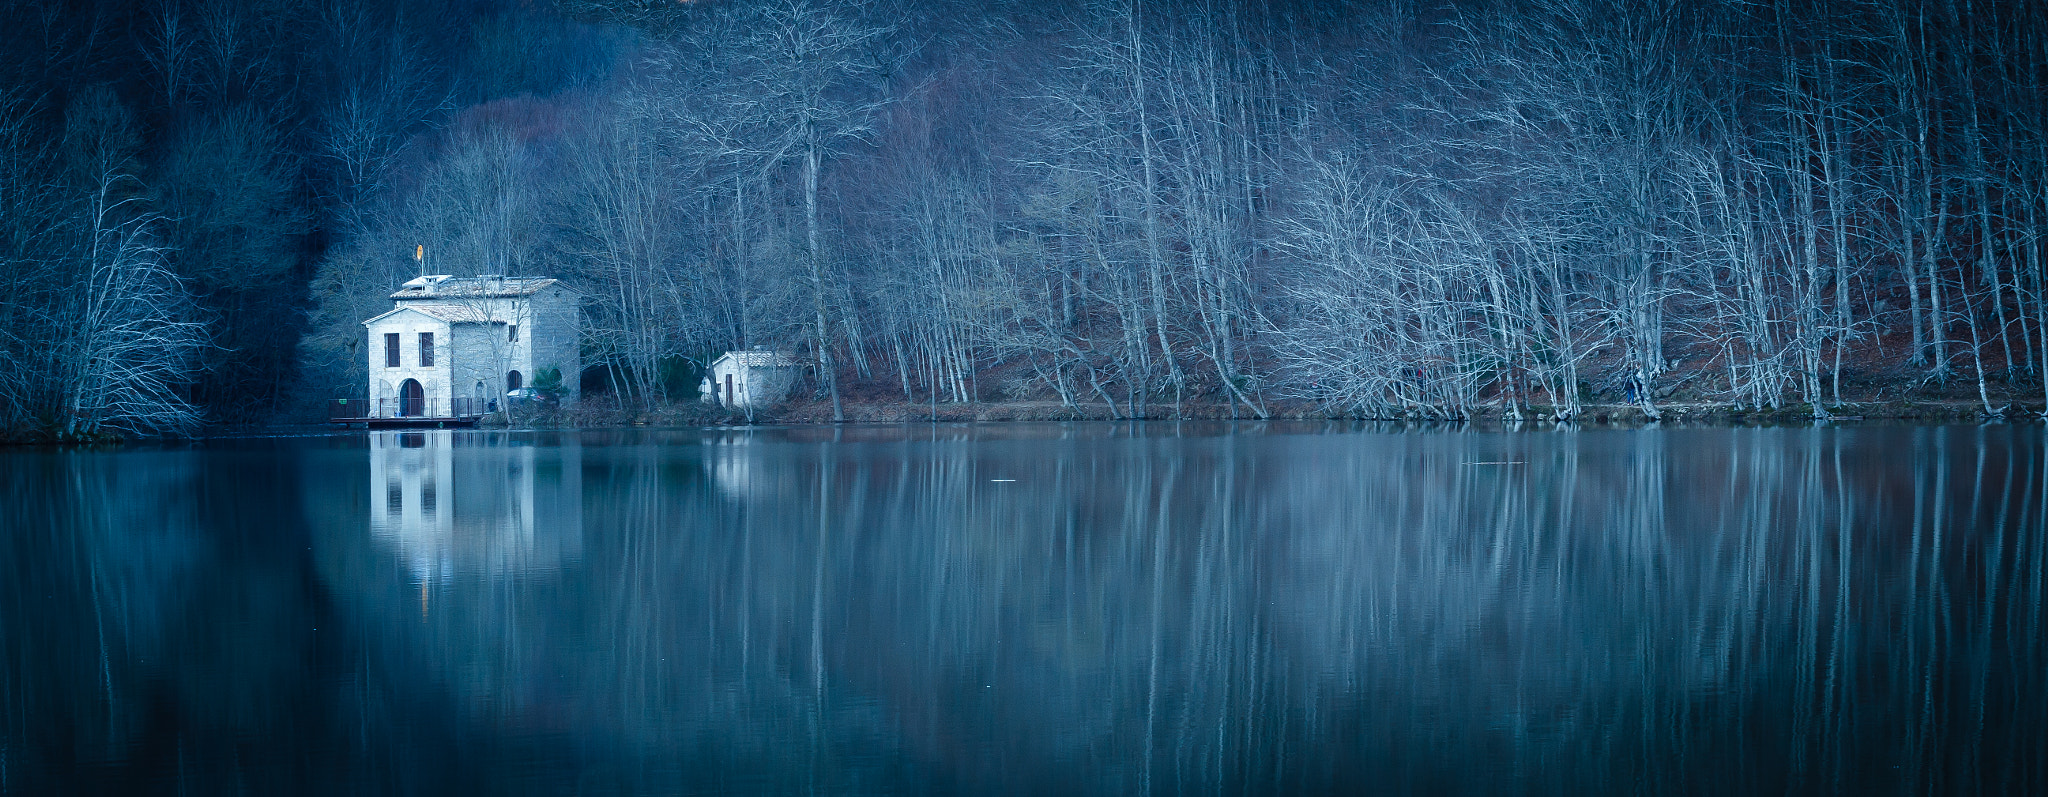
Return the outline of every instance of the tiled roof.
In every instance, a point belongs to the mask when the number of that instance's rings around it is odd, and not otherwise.
[[[446,275],[432,275],[408,281],[400,290],[389,296],[395,300],[447,299],[452,298],[504,298],[530,296],[556,283],[554,278],[514,277],[453,277]]]
[[[422,312],[451,323],[506,323],[505,319],[492,319],[485,309],[466,305],[440,302],[409,302],[402,307]]]
[[[396,314],[406,312],[418,312],[451,324],[464,323],[508,323],[505,319],[491,318],[485,309],[457,303],[416,301],[403,303],[394,309],[364,321],[366,326]]]

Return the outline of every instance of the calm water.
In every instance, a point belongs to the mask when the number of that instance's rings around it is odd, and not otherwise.
[[[0,792],[373,793],[1469,793],[2041,793],[2048,790],[2048,660],[2042,626],[2048,467],[2042,426],[1537,432],[1383,432],[1345,426],[1100,425],[553,434],[453,432],[224,441],[164,450],[0,452]]]

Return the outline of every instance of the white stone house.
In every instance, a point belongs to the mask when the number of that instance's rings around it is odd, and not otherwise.
[[[392,297],[395,309],[364,321],[367,333],[368,392],[370,417],[461,417],[481,414],[503,405],[507,392],[529,386],[542,368],[560,369],[564,404],[576,401],[580,379],[579,315],[576,297],[552,278],[464,277],[434,275],[407,281]]]
[[[703,401],[735,409],[756,409],[768,406],[786,397],[797,378],[800,367],[795,356],[788,353],[761,349],[726,352],[712,363],[705,381],[699,385]]]

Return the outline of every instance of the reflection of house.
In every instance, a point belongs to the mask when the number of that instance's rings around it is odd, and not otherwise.
[[[731,434],[707,439],[701,449],[704,454],[704,464],[720,492],[734,499],[767,499],[776,491],[763,462],[763,445],[753,434]]]
[[[787,395],[798,374],[798,363],[792,354],[761,349],[726,352],[711,364],[708,377],[700,389],[705,401],[733,408],[759,408],[779,401]]]
[[[395,309],[362,322],[367,329],[370,417],[454,417],[481,414],[503,399],[506,392],[531,385],[541,369],[558,369],[565,401],[574,401],[580,379],[579,316],[575,298],[554,279],[489,276],[462,279],[437,274],[410,280],[392,296]]]
[[[398,550],[418,580],[444,579],[456,573],[492,574],[553,569],[581,554],[581,460],[578,446],[534,446],[505,433],[426,431],[422,432],[373,432],[370,436],[370,528],[373,538]]]

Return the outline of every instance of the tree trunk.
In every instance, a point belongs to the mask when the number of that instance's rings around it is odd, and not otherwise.
[[[821,248],[818,209],[818,186],[820,162],[819,148],[814,140],[806,145],[803,177],[804,181],[807,261],[813,304],[814,344],[820,378],[825,381],[832,405],[834,423],[844,422],[845,415],[828,338],[823,252]]]

